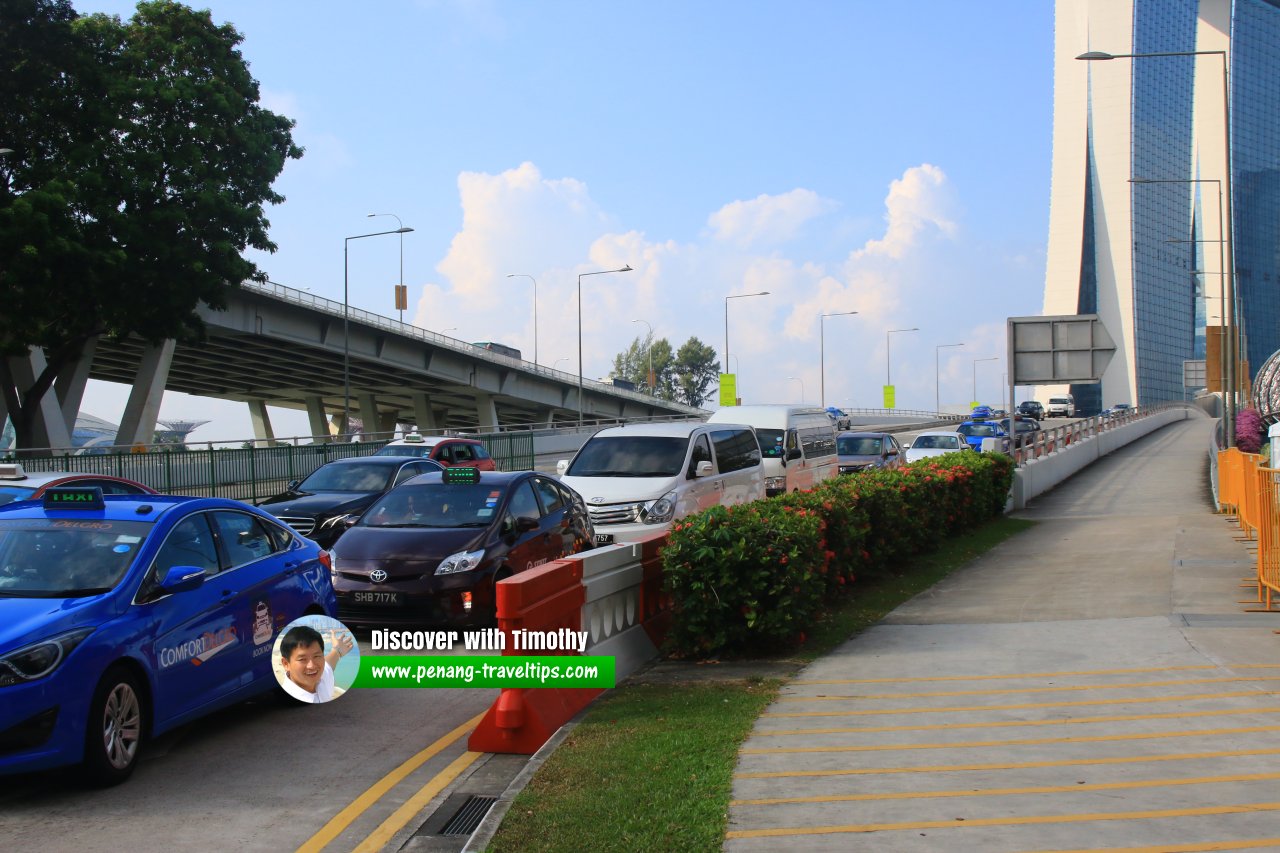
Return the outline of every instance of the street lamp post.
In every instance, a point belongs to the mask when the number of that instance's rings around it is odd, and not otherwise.
[[[583,420],[583,373],[582,344],[581,279],[585,276],[633,271],[629,265],[624,265],[621,269],[597,271],[578,274],[577,282],[578,344],[578,392],[577,396],[578,410],[578,426],[581,427]]]
[[[377,232],[352,236],[344,238],[344,289],[343,312],[343,377],[344,381],[343,428],[349,433],[350,408],[349,404],[350,396],[349,318],[349,245],[350,241],[363,238],[391,234],[402,234],[413,232],[412,228],[401,227],[397,230]]]
[[[801,398],[800,402],[803,404],[806,396],[804,383],[802,378],[793,376],[790,376],[786,379],[798,381],[800,383],[801,391]]]
[[[510,274],[506,277],[528,277],[533,283],[533,317],[534,339],[534,363],[538,364],[538,339],[537,316],[537,282],[533,275],[526,274]]]
[[[1224,50],[1189,51],[1124,54],[1112,54],[1100,51],[1090,51],[1080,55],[1075,59],[1089,61],[1105,61],[1122,58],[1137,59],[1161,57],[1214,55],[1219,57],[1222,62],[1224,129],[1224,188],[1226,211],[1224,237],[1226,241],[1226,284],[1228,327],[1235,331],[1238,322],[1234,278],[1234,254],[1232,238],[1234,213],[1232,189],[1230,99],[1228,52]],[[1236,336],[1233,332],[1229,339],[1228,354],[1228,390],[1224,392],[1225,439],[1228,447],[1234,446],[1234,431],[1235,411],[1238,401],[1236,370],[1238,357]]]
[[[891,376],[890,347],[890,336],[894,333],[919,331],[917,327],[906,329],[898,329],[886,331],[886,389],[892,386]],[[895,396],[895,409],[896,407],[896,394]],[[886,397],[888,392],[886,391]]]
[[[978,402],[976,387],[976,367],[977,363],[986,361],[999,360],[999,357],[989,357],[987,358],[977,359],[973,361],[973,402]]]
[[[647,321],[640,319],[633,319],[632,323],[644,323],[648,331],[648,344],[646,348],[648,350],[649,376],[653,377],[652,347],[653,339],[653,331],[651,326]],[[654,377],[654,382],[650,386],[651,396],[656,392],[656,377]]]
[[[935,412],[940,414],[940,366],[939,353],[941,348],[963,347],[965,343],[955,343],[957,344],[937,345],[935,348]]]
[[[825,344],[824,323],[826,317],[852,315],[859,313],[856,311],[848,311],[846,312],[837,312],[820,314],[820,405],[825,408]]]
[[[389,216],[397,220],[400,236],[399,241],[399,279],[397,285],[397,307],[399,304],[399,288],[404,287],[403,274],[403,234],[406,231],[400,218],[395,213],[369,213],[366,218],[371,218],[381,216]],[[399,320],[403,324],[403,309],[399,309]]]
[[[724,369],[728,371],[729,347],[729,300],[737,298],[746,298],[759,296],[770,295],[770,291],[762,291],[760,292],[747,294],[729,295],[725,297],[725,348],[724,352],[725,358]]]

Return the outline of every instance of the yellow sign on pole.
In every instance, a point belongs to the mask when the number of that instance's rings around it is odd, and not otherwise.
[[[736,374],[721,373],[720,376],[720,384],[719,405],[724,406],[734,406],[737,400],[736,383]]]
[[[883,408],[888,409],[894,409],[896,406],[896,388],[892,385],[885,385],[883,388]]]

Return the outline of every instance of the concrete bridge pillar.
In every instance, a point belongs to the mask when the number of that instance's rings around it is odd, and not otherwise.
[[[32,425],[31,448],[69,448],[71,444],[71,433],[74,423],[74,417],[69,425],[63,415],[56,393],[46,393],[39,403]],[[43,349],[31,346],[28,356],[11,359],[10,363],[19,393],[27,391],[47,365]]]
[[[492,395],[476,391],[475,396],[479,429],[482,432],[495,432],[499,430],[498,417]]]
[[[256,447],[270,447],[275,439],[274,432],[270,421],[266,400],[250,400],[248,403],[255,440]]]
[[[322,437],[326,443],[332,441],[333,434],[326,416],[323,400],[320,396],[308,396],[306,400],[309,428],[313,437]]]
[[[63,419],[69,431],[73,433],[79,412],[97,344],[97,337],[86,343],[80,358],[72,369],[64,371],[55,381],[55,388]]]
[[[438,432],[437,422],[434,412],[430,404],[429,395],[424,392],[414,392],[412,396],[415,424],[419,432],[426,434]]]
[[[116,445],[152,444],[161,403],[176,344],[171,338],[158,346],[149,346],[144,350],[135,382],[116,436]]]
[[[335,437],[334,441],[344,442],[349,441],[349,433],[350,433],[348,413],[344,412],[336,413],[331,416],[332,429],[332,433]]]
[[[362,424],[364,435],[370,437],[378,437],[381,427],[376,398],[373,393],[358,393],[357,398],[357,408]]]

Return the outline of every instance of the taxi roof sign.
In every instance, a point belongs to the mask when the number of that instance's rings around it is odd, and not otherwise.
[[[424,443],[424,437],[421,433],[415,432],[410,432],[412,433],[405,434],[403,440],[406,443]]]
[[[49,487],[43,494],[43,508],[51,509],[104,510],[105,506],[101,487]]]
[[[477,468],[469,467],[448,467],[443,471],[442,480],[444,483],[455,484],[476,484],[480,482],[480,472]]]

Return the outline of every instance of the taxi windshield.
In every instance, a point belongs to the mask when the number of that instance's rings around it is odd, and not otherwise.
[[[972,424],[962,424],[957,431],[965,436],[976,437],[997,437],[997,431],[995,427],[990,424],[982,423],[976,423]]]
[[[449,483],[428,483],[402,486],[383,496],[365,511],[357,524],[362,527],[421,528],[478,528],[488,526],[496,515],[505,490],[489,484]]]
[[[151,522],[66,519],[0,519],[0,597],[47,598],[68,598],[95,595],[109,591],[120,582],[153,526]]]

